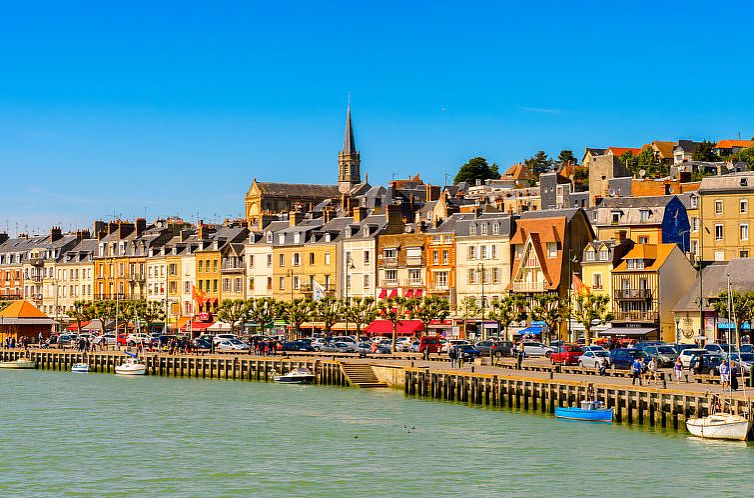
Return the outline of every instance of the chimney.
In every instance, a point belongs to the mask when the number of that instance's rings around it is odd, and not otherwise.
[[[214,228],[204,224],[203,220],[199,220],[197,227],[197,236],[200,240],[209,238],[214,231]]]
[[[329,207],[325,207],[322,212],[323,224],[325,224],[332,220],[333,214],[333,210]]]
[[[146,219],[147,218],[137,218],[136,221],[136,235],[138,236],[142,234],[146,229],[147,224]]]
[[[671,193],[671,183],[669,182],[665,182],[664,185],[664,195],[670,195]]]
[[[691,172],[687,171],[680,171],[678,177],[679,175],[679,182],[682,183],[686,183],[691,182]]]
[[[620,243],[627,239],[626,238],[627,232],[624,230],[616,230],[614,234],[614,238],[617,243]]]
[[[347,213],[351,211],[352,207],[352,200],[351,195],[347,193],[343,193],[341,196],[341,206],[343,210],[343,212]]]
[[[392,227],[396,227],[404,225],[401,206],[397,205],[385,205],[386,219],[386,224]]]
[[[118,239],[121,240],[125,238],[133,232],[135,227],[133,223],[119,220],[117,224],[118,226]]]
[[[364,219],[367,215],[367,208],[362,206],[358,206],[353,209],[353,218],[355,223],[359,223],[364,220]]]
[[[425,189],[426,201],[428,202],[435,201],[439,199],[441,190],[439,185],[434,185],[426,184]]]
[[[109,235],[116,232],[118,228],[118,223],[113,221],[114,222],[108,222],[107,225],[107,235]]]
[[[77,230],[75,234],[78,242],[79,241],[80,242],[85,239],[89,239],[91,236],[89,231],[87,230]]]
[[[289,214],[289,224],[292,228],[293,227],[299,224],[304,218],[304,213],[300,211],[290,211]]]
[[[182,242],[186,242],[190,237],[192,233],[192,229],[185,228],[180,231],[180,241]]]
[[[57,226],[53,226],[51,229],[50,234],[50,242],[54,242],[61,239],[62,237],[62,233],[61,228]]]
[[[0,234],[0,245],[9,239],[9,235],[7,233],[3,232],[1,233]]]

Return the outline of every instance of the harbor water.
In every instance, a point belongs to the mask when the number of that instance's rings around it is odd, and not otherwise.
[[[605,425],[561,421],[544,415],[408,398],[398,391],[270,384],[255,382],[144,377],[124,378],[113,375],[0,370],[0,450],[0,496],[244,496],[379,497],[416,496],[754,496],[754,447],[750,444],[701,441],[676,432],[621,425]]]

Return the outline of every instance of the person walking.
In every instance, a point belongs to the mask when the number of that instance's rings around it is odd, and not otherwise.
[[[516,356],[516,364],[517,370],[521,370],[522,368],[522,364],[525,354],[525,353],[522,346],[521,346],[517,349]]]
[[[454,348],[450,345],[448,351],[448,356],[450,360],[451,364],[451,368],[456,368],[457,364],[456,360],[457,358],[456,352]]]
[[[632,385],[635,385],[637,378],[641,387],[642,385],[642,377],[643,363],[641,358],[635,358],[632,364]]]
[[[652,356],[649,362],[648,367],[649,372],[648,383],[653,385],[657,383],[658,379],[657,380],[658,368],[658,362],[656,358]]]
[[[458,368],[461,369],[463,368],[464,360],[465,360],[463,351],[459,350],[461,349],[456,349],[457,360],[458,364]]]
[[[683,365],[681,361],[680,357],[678,357],[675,362],[673,367],[675,374],[677,383],[680,384],[683,378]]]
[[[723,390],[727,389],[729,386],[729,379],[730,369],[728,361],[723,361],[719,368],[721,385]]]

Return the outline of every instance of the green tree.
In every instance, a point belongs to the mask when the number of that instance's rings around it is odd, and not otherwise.
[[[639,161],[638,157],[631,152],[626,150],[619,158],[621,161],[631,173],[635,176],[637,176],[640,169],[639,165]]]
[[[403,297],[394,297],[378,302],[376,306],[380,317],[391,322],[392,326],[392,335],[391,346],[393,353],[396,349],[397,333],[398,327],[410,312],[408,308],[409,300]]]
[[[252,298],[247,300],[248,317],[250,321],[258,325],[262,332],[271,325],[275,318],[282,317],[282,310],[278,303],[274,298],[265,297],[263,298]]]
[[[716,144],[710,141],[704,140],[697,145],[692,155],[692,160],[697,161],[707,161],[712,162],[720,160],[720,157],[715,153]]]
[[[491,308],[488,314],[489,318],[497,322],[499,329],[502,327],[505,339],[510,341],[508,330],[511,323],[521,321],[526,318],[526,301],[522,296],[515,294],[507,295],[500,299],[493,300],[491,303]]]
[[[142,322],[146,324],[148,332],[150,330],[153,323],[164,320],[165,318],[165,310],[162,302],[154,301],[139,300],[130,303],[132,315],[131,319],[135,322]]]
[[[734,290],[731,293],[732,319],[728,313],[728,295],[726,291],[721,292],[712,306],[720,317],[730,320],[735,324],[736,330],[740,333],[743,323],[748,322],[751,324],[754,317],[754,291],[739,292]],[[731,340],[739,340],[739,337],[732,337]]]
[[[437,296],[427,296],[422,299],[413,299],[409,304],[409,313],[411,318],[421,321],[423,325],[423,330],[426,334],[429,329],[429,325],[432,320],[444,320],[450,315],[450,308],[448,299]]]
[[[559,156],[558,154],[557,162],[562,163],[566,163],[570,161],[572,165],[577,165],[579,160],[574,156],[573,151],[564,149],[560,151]]]
[[[371,297],[365,297],[361,298],[352,298],[342,306],[342,314],[349,322],[354,324],[356,328],[356,335],[360,337],[362,325],[369,324],[376,319],[378,312],[375,299]]]
[[[469,296],[461,300],[458,312],[459,311],[461,318],[463,318],[464,330],[464,334],[466,334],[467,330],[466,331],[467,325],[466,323],[468,319],[476,318],[481,316],[481,309],[478,303],[476,298],[472,296]]]
[[[482,157],[474,157],[462,166],[461,166],[454,179],[454,185],[463,182],[473,183],[478,179],[484,180],[489,179],[498,179],[500,175],[497,164],[489,165],[486,159]]]
[[[744,148],[729,157],[733,161],[741,161],[747,163],[750,168],[754,169],[754,147],[750,148]]]
[[[312,317],[316,320],[323,323],[324,331],[327,336],[331,335],[332,326],[338,321],[341,316],[342,303],[338,300],[332,297],[327,296],[315,301],[314,301]]]
[[[75,320],[77,324],[77,329],[80,333],[82,327],[81,324],[82,321],[90,320],[93,311],[91,303],[83,301],[78,300],[73,303],[73,307],[65,312],[67,316]]]
[[[241,299],[227,299],[222,301],[217,310],[216,315],[219,320],[230,325],[231,329],[234,333],[242,327],[244,322],[248,315],[248,305],[246,301]]]
[[[557,335],[558,325],[566,316],[567,303],[556,294],[545,293],[533,296],[530,306],[530,316],[532,320],[544,322],[548,330],[547,337],[543,338],[549,345],[553,331]]]
[[[282,318],[291,326],[294,338],[298,338],[300,334],[300,328],[303,323],[310,320],[313,314],[314,308],[314,303],[311,299],[295,298],[292,301],[281,303],[280,308]]]
[[[114,300],[95,301],[91,309],[90,317],[93,319],[98,319],[102,324],[104,334],[109,323],[116,318],[116,310],[119,319],[120,319],[121,307],[125,305],[125,302],[116,303]]]
[[[645,177],[651,178],[665,176],[669,173],[669,169],[660,161],[659,155],[652,147],[648,146],[643,149],[637,157],[638,165],[638,171],[633,173],[637,175],[642,168],[645,172]]]
[[[585,345],[591,344],[591,333],[592,327],[596,324],[604,324],[612,319],[612,315],[609,309],[610,303],[610,298],[605,294],[575,294],[575,305],[571,313],[574,319],[584,327],[585,331]]]
[[[534,174],[538,178],[542,172],[544,173],[552,169],[553,165],[553,161],[542,149],[533,156],[525,160],[524,163]]]

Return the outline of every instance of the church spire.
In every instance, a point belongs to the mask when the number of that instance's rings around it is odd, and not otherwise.
[[[350,96],[349,97],[346,122],[344,142],[342,151],[338,155],[338,186],[341,193],[349,192],[352,188],[360,182],[360,155],[355,145],[354,134],[351,117]]]

